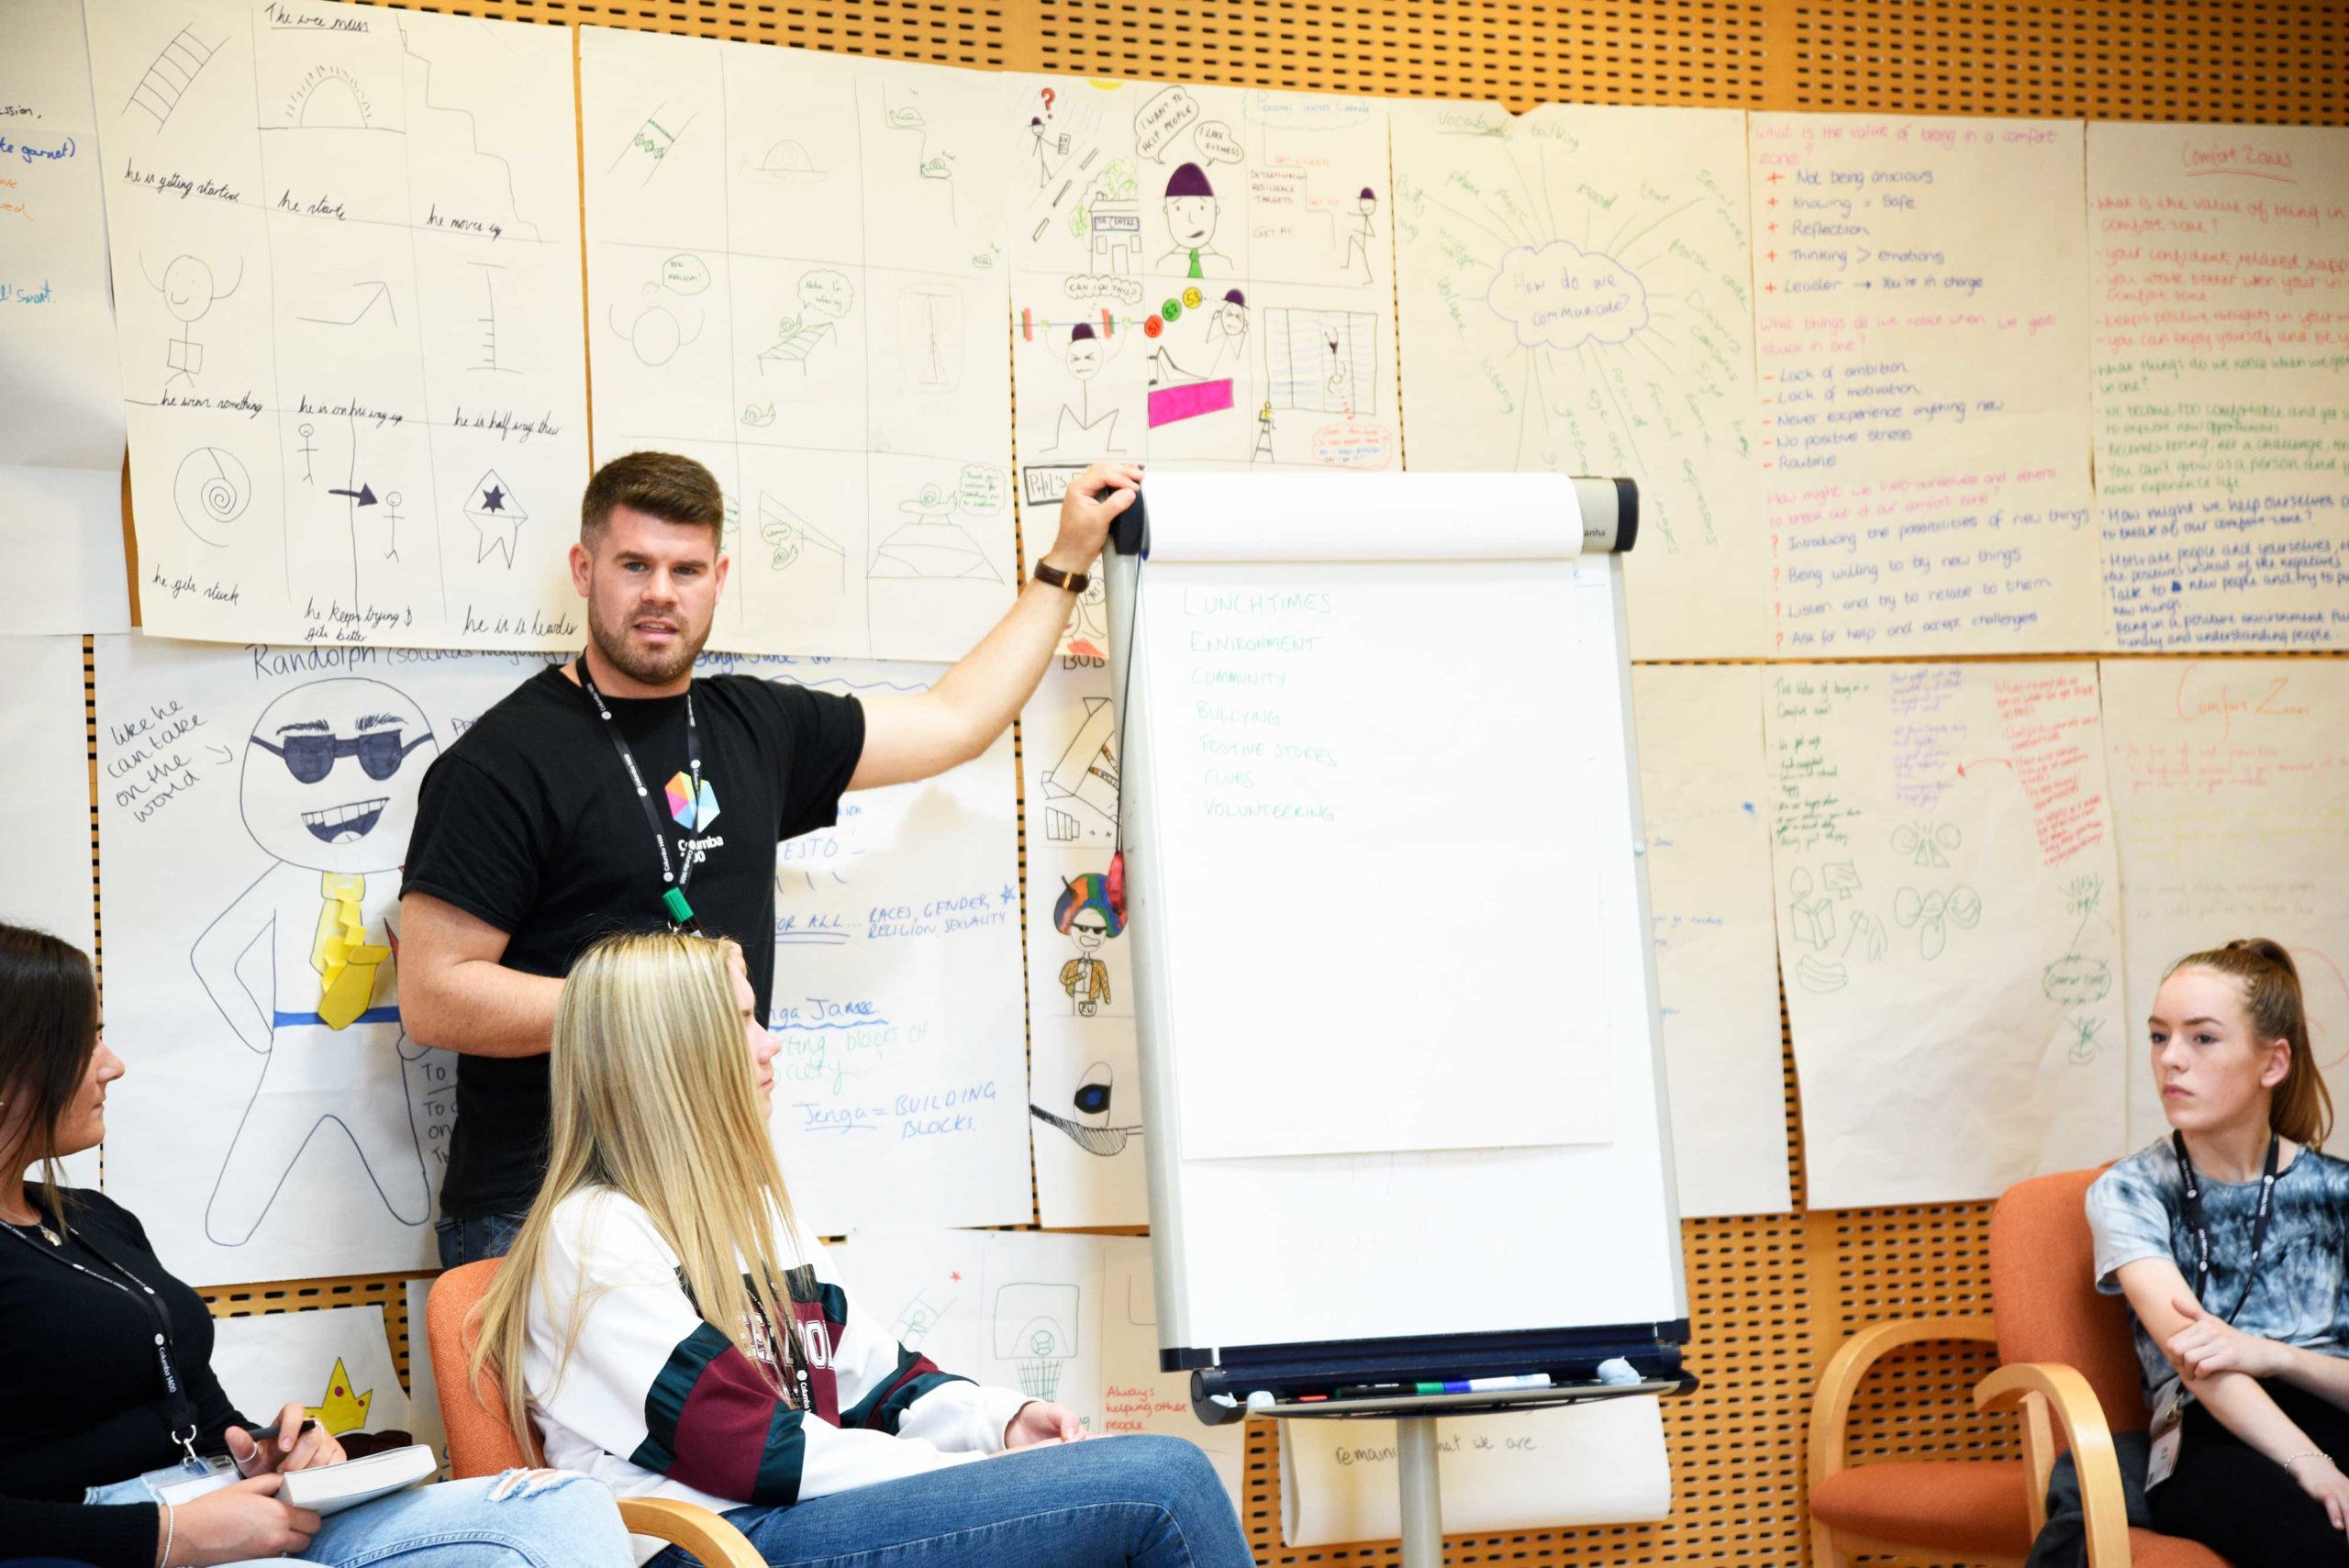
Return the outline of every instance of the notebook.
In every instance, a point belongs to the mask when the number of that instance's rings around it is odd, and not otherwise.
[[[287,1473],[278,1496],[288,1504],[323,1515],[331,1515],[429,1480],[439,1471],[439,1461],[431,1447],[420,1444],[393,1449],[341,1463]]]

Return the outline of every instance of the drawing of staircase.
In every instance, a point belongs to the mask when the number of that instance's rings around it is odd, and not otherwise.
[[[182,28],[155,57],[126,105],[126,111],[134,106],[150,114],[160,129],[168,120],[185,91],[220,46],[204,44],[189,27]]]

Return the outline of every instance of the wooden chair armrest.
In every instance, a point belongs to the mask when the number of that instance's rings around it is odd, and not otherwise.
[[[1844,1430],[1852,1400],[1868,1371],[1883,1355],[1904,1345],[1932,1340],[1975,1340],[1996,1343],[1995,1319],[1985,1314],[1885,1320],[1856,1332],[1836,1350],[1820,1374],[1812,1407],[1809,1427],[1809,1480],[1812,1486],[1845,1468]]]
[[[707,1568],[769,1568],[763,1557],[734,1526],[706,1507],[670,1498],[622,1498],[618,1505],[622,1521],[630,1533],[651,1537],[687,1550]]]
[[[2050,1362],[2003,1365],[1976,1385],[1974,1400],[1978,1410],[1988,1411],[2033,1406],[2051,1413],[2068,1441],[2075,1461],[2085,1513],[2088,1568],[2131,1568],[2132,1558],[2126,1505],[2112,1437],[2101,1406],[2084,1376],[2073,1367]],[[2033,1479],[2041,1495],[2031,1501],[2034,1523],[2043,1523],[2044,1474]]]

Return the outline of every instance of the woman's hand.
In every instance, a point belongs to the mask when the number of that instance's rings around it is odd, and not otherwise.
[[[172,1523],[171,1568],[235,1562],[296,1552],[306,1549],[321,1526],[320,1517],[312,1511],[292,1507],[275,1496],[283,1483],[274,1473],[255,1476],[173,1508]]]
[[[2172,1307],[2188,1319],[2188,1327],[2171,1339],[2164,1353],[2180,1375],[2192,1382],[2220,1372],[2238,1372],[2259,1379],[2277,1375],[2284,1370],[2287,1347],[2239,1329],[2203,1310],[2189,1296],[2174,1298]]]
[[[2304,1493],[2322,1505],[2334,1529],[2349,1532],[2349,1476],[2345,1476],[2330,1458],[2321,1453],[2312,1453],[2299,1460],[2287,1468]]]
[[[1064,1406],[1032,1400],[1021,1407],[1004,1431],[1006,1451],[1039,1445],[1047,1442],[1074,1442],[1086,1436],[1076,1413]]]
[[[343,1462],[347,1457],[338,1441],[317,1421],[306,1422],[306,1411],[299,1401],[291,1402],[278,1414],[278,1437],[256,1441],[245,1429],[230,1425],[224,1433],[229,1454],[240,1475],[251,1476],[295,1471]]]

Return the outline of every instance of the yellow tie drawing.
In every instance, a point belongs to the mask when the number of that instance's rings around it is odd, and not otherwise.
[[[314,942],[312,962],[323,977],[319,1016],[330,1029],[341,1030],[366,1012],[373,993],[377,966],[391,956],[391,948],[368,944],[362,908],[364,877],[328,872],[321,875],[321,891],[325,900]]]

